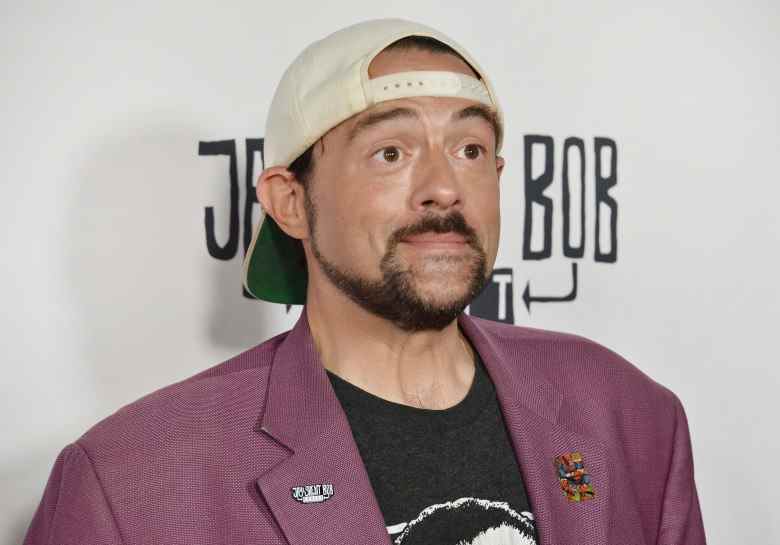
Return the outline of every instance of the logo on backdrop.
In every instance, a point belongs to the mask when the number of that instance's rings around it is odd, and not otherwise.
[[[558,144],[552,136],[530,134],[524,136],[524,168],[523,179],[524,199],[522,232],[516,236],[504,234],[503,245],[521,244],[523,262],[517,267],[494,267],[491,281],[469,307],[469,314],[501,322],[515,323],[515,272],[527,278],[521,297],[527,312],[539,305],[574,302],[580,289],[577,264],[589,259],[601,264],[617,263],[617,231],[618,201],[609,191],[617,184],[617,146],[615,140],[607,137],[595,137],[590,141],[577,137],[568,137]],[[243,249],[240,260],[245,256],[251,240],[256,211],[259,207],[254,184],[263,166],[263,137],[243,140],[244,150],[243,189],[239,185],[238,140],[200,141],[197,154],[202,157],[224,156],[229,159],[227,175],[219,183],[228,182],[229,202],[219,208],[227,211],[220,221],[227,221],[227,241],[219,242],[215,233],[215,206],[205,206],[204,222],[206,249],[214,259],[231,260],[238,256],[239,241]],[[558,286],[535,287],[534,278],[549,277],[554,270],[555,277],[567,279]],[[553,236],[554,221],[561,224],[559,239]],[[593,216],[592,230],[588,231],[586,219]],[[545,262],[545,269],[530,265],[534,262]],[[253,297],[242,287],[243,295],[248,298]]]

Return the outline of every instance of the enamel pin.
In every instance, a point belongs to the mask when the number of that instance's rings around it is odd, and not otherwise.
[[[320,503],[325,501],[334,495],[334,488],[332,483],[323,483],[321,484],[316,484],[297,486],[291,488],[292,497],[302,503]]]
[[[558,456],[554,458],[554,462],[562,491],[569,501],[576,502],[584,501],[595,497],[595,493],[591,482],[591,478],[584,466],[584,462],[580,452],[570,452]]]

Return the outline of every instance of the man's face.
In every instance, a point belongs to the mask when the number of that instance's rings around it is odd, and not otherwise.
[[[496,142],[493,127],[484,117],[473,113],[473,107],[484,107],[473,100],[451,97],[412,97],[383,102],[349,119],[328,132],[314,150],[315,169],[305,198],[311,237],[303,241],[309,269],[309,282],[329,281],[364,308],[408,331],[445,328],[477,296],[488,280],[496,258],[500,231],[499,178],[504,159],[495,157]],[[456,56],[415,50],[382,51],[369,65],[369,78],[410,70],[449,70],[475,76],[470,67]],[[472,106],[471,115],[455,115]]]

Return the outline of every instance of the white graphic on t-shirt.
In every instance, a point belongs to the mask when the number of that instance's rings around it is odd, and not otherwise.
[[[401,533],[392,541],[396,545],[406,545],[427,544],[435,542],[444,545],[536,545],[532,513],[525,511],[519,513],[510,507],[507,502],[492,501],[470,497],[463,497],[456,500],[428,506],[414,520],[386,526],[388,533],[392,536]],[[457,534],[456,541],[448,542],[441,541],[443,535],[453,536]]]

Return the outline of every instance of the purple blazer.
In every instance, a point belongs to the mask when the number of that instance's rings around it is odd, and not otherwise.
[[[218,365],[138,399],[105,418],[60,452],[53,466],[43,496],[26,534],[24,545],[191,545],[238,544],[344,545],[391,544],[384,521],[344,413],[315,350],[304,308],[294,327]],[[577,335],[500,323],[460,314],[457,323],[479,353],[493,381],[543,545],[696,545],[705,543],[686,416],[678,397],[611,350]],[[570,501],[562,489],[555,457],[572,452],[580,452],[596,496],[582,502]],[[334,494],[323,502],[300,502],[293,497],[292,487],[331,482]]]

